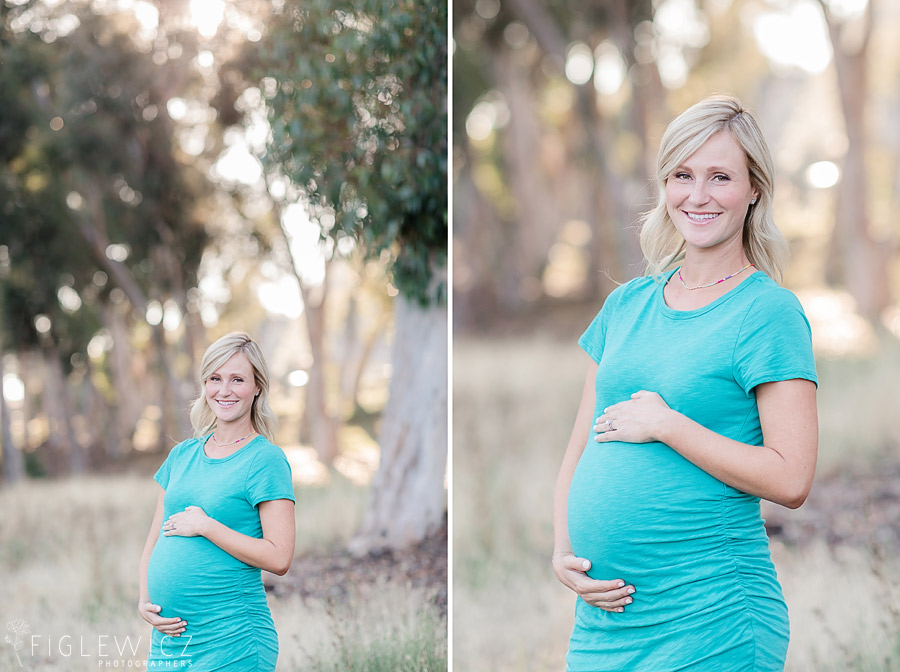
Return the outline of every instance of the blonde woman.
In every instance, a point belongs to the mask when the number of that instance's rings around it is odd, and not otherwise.
[[[659,203],[644,219],[641,239],[649,273],[614,290],[579,342],[591,358],[579,411],[557,482],[554,506],[554,571],[561,582],[577,594],[576,616],[567,657],[568,671],[620,671],[771,672],[783,670],[789,638],[787,610],[771,558],[759,504],[760,497],[793,508],[801,506],[811,488],[817,453],[816,377],[809,325],[795,296],[779,285],[788,246],[772,220],[773,172],[769,151],[754,117],[733,97],[714,97],[694,105],[671,123],[662,138],[658,161]]]
[[[211,344],[201,362],[201,392],[190,413],[196,436],[175,446],[154,477],[161,488],[154,517],[140,563],[138,613],[154,628],[147,669],[239,670],[243,672],[274,672],[279,646],[261,578],[261,568],[283,576],[291,565],[294,548],[294,497],[290,467],[281,448],[272,444],[277,421],[268,403],[269,377],[267,365],[257,344],[244,333],[231,333]]]

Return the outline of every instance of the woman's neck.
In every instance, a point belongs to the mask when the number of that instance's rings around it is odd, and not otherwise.
[[[705,251],[688,249],[680,270],[683,281],[689,287],[696,287],[718,282],[740,271],[750,263],[743,249],[741,248],[729,253],[712,253]]]
[[[243,439],[249,438],[256,433],[250,421],[234,423],[218,423],[213,434],[215,441],[218,445],[226,445],[234,443],[238,443]]]

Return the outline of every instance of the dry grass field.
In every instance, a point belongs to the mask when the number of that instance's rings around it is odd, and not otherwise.
[[[454,347],[454,405],[453,636],[454,668],[471,672],[559,672],[563,669],[575,598],[555,580],[548,561],[552,547],[552,490],[578,404],[587,358],[573,343],[537,336],[530,339],[456,339]],[[894,342],[869,359],[819,361],[821,440],[818,480],[808,503],[798,511],[764,508],[764,515],[776,517],[791,535],[773,536],[772,551],[790,611],[792,634],[787,671],[792,672],[900,671],[900,516],[878,514],[897,510],[900,490],[867,494],[867,473],[875,474],[900,461],[896,385],[900,364],[900,350]],[[858,474],[859,478],[839,478],[844,472]]]
[[[0,672],[19,670],[55,670],[67,672],[103,669],[144,669],[151,629],[137,614],[137,565],[153,513],[157,489],[150,476],[92,476],[59,481],[30,481],[0,489],[0,622]],[[328,672],[351,669],[369,672],[447,670],[447,624],[428,590],[390,583],[358,600],[356,586],[348,586],[340,597],[269,594],[269,601],[280,640],[279,671],[306,670]],[[349,539],[361,519],[366,502],[367,489],[336,478],[330,485],[297,487],[297,554],[338,547]]]

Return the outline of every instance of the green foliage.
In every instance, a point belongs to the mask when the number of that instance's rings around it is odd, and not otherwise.
[[[313,216],[335,223],[324,235],[351,235],[374,257],[390,254],[395,285],[406,296],[424,304],[445,299],[446,287],[433,281],[433,272],[445,266],[448,238],[447,209],[447,3],[415,3],[408,0],[352,0],[348,2],[289,0],[274,19],[269,35],[255,55],[254,73],[267,100],[273,132],[265,162],[306,190]]]
[[[24,349],[45,343],[33,324],[36,315],[47,315],[53,326],[48,335],[68,365],[72,354],[82,351],[103,323],[102,309],[118,286],[138,309],[145,308],[135,297],[164,300],[196,282],[196,272],[206,238],[202,224],[193,216],[193,203],[204,194],[205,181],[191,177],[190,169],[179,161],[173,139],[174,127],[165,110],[173,79],[186,86],[190,81],[188,65],[196,50],[190,35],[168,35],[169,44],[178,43],[182,55],[159,64],[142,51],[132,37],[135,19],[128,14],[96,15],[83,6],[60,5],[58,13],[74,12],[79,25],[64,36],[47,36],[53,17],[27,25],[20,18],[29,11],[38,16],[55,10],[27,1],[0,13],[3,53],[0,66],[0,196],[0,300],[5,344],[8,349]],[[108,245],[121,244],[128,257],[120,261],[122,276],[109,273]],[[77,298],[64,305],[60,291]],[[124,277],[130,280],[136,290],[121,286]]]

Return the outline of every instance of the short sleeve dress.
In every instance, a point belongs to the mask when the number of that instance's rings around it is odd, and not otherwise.
[[[236,672],[274,672],[278,652],[278,639],[267,603],[260,569],[240,561],[203,537],[164,536],[161,531],[148,564],[148,589],[151,602],[162,606],[162,617],[180,617],[187,622],[186,631],[179,637],[168,637],[154,629],[147,665],[148,670],[228,670]],[[263,536],[258,506],[261,502],[278,499],[295,501],[290,466],[282,450],[260,435],[229,456],[219,459],[207,457],[203,448],[208,437],[187,440],[175,446],[154,478],[165,490],[164,502],[165,518],[192,505],[201,507],[212,518],[241,533],[258,538]]]
[[[592,433],[574,474],[568,498],[568,528],[574,553],[591,561],[590,577],[600,579],[620,578],[636,586],[634,601],[623,613],[608,613],[577,599],[575,621],[567,656],[568,672],[783,672],[789,636],[788,613],[771,558],[758,498],[724,484],[661,443],[594,442]],[[639,390],[657,391],[671,407],[716,433],[752,445],[763,445],[754,387],[762,383],[800,378],[817,382],[809,324],[795,295],[757,271],[732,290],[701,309],[680,312],[666,305],[663,293],[666,278],[641,277],[616,289],[578,342],[597,363],[595,416]]]

